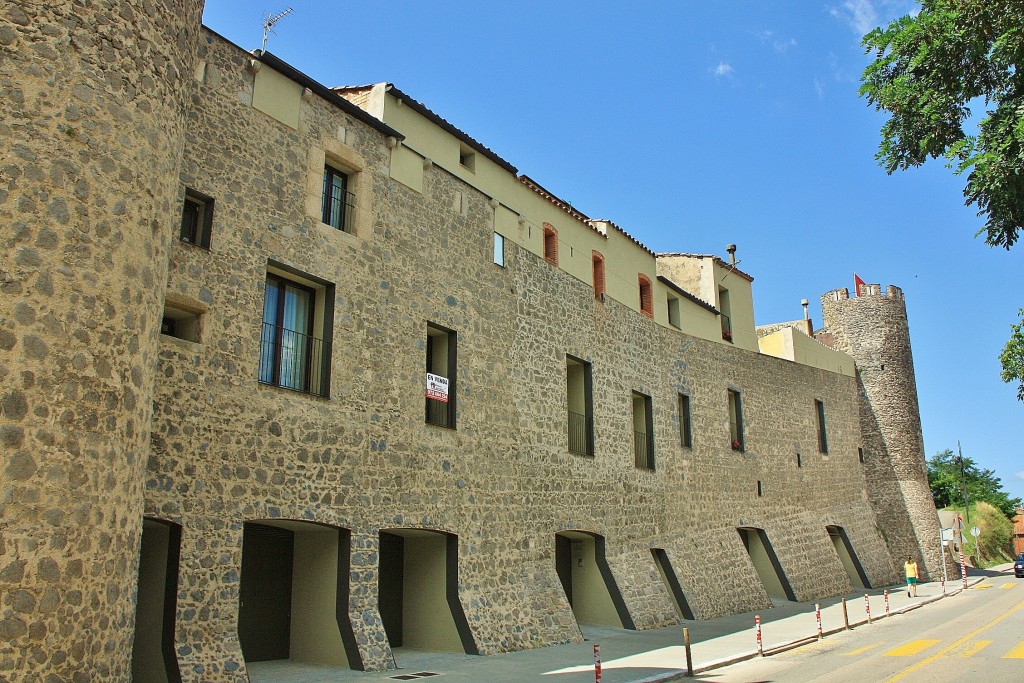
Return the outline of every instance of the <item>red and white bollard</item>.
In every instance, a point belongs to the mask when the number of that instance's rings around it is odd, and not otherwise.
[[[756,637],[758,654],[763,656],[763,645],[762,640],[761,619],[759,615],[755,617]]]
[[[885,611],[886,617],[890,617],[890,607],[888,590],[885,590],[884,593],[885,607]]]
[[[595,674],[595,683],[600,683],[601,679],[601,669],[600,646],[596,643],[593,647],[594,658]]]
[[[961,547],[960,554],[960,560],[962,577],[963,589],[967,589],[967,575],[964,554]]]
[[[864,599],[865,597],[865,606],[866,610],[867,620],[869,624],[872,622],[870,609],[870,605],[869,598],[868,594],[865,594]]]
[[[820,604],[815,604],[816,611],[817,633],[818,640],[822,639],[823,635],[821,615]]]
[[[941,581],[942,592],[944,596],[946,592],[945,582],[945,578],[944,577]]]

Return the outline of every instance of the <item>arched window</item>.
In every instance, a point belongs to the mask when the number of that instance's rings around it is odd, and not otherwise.
[[[558,240],[557,231],[549,223],[543,223],[543,236],[544,258],[554,265],[558,265]]]
[[[606,290],[605,279],[605,266],[604,257],[597,251],[592,251],[593,275],[593,283],[595,298],[603,299]]]
[[[641,313],[649,317],[653,317],[654,313],[653,306],[653,295],[651,281],[645,275],[641,274],[638,277],[639,286],[640,304]]]

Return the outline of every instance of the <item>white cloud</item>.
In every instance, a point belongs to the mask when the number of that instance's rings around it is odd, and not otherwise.
[[[819,99],[824,97],[825,93],[825,89],[824,85],[821,80],[816,78],[814,81],[814,86]]]
[[[831,15],[848,23],[859,36],[865,34],[879,25],[878,13],[872,0],[845,0],[840,7],[832,6],[828,8]]]
[[[725,62],[721,62],[716,66],[711,69],[712,73],[717,77],[721,77],[730,76],[734,71],[733,67],[729,64]]]
[[[778,37],[773,30],[767,29],[754,34],[762,43],[770,43],[776,51],[783,53],[787,52],[790,48],[797,46],[797,40],[791,37],[787,39]]]
[[[1015,477],[1019,479],[1024,480],[1024,471],[1019,471],[1014,474]]]

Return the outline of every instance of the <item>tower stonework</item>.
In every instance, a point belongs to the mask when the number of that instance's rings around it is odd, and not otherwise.
[[[4,229],[0,254],[0,681],[129,681],[136,584],[157,345],[167,273],[167,250],[176,228],[187,85],[194,77],[202,4],[201,0],[121,1],[6,3],[0,12],[0,223]]]
[[[908,555],[918,559],[923,576],[941,576],[938,517],[928,483],[916,384],[904,296],[901,289],[890,285],[884,295],[879,284],[863,285],[860,296],[851,299],[846,288],[829,291],[821,297],[825,332],[831,335],[832,346],[851,355],[857,363],[857,380],[860,393],[860,416],[868,497],[875,511],[879,527],[897,567]]]

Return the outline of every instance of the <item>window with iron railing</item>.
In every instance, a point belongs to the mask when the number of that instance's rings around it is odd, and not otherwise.
[[[316,288],[288,280],[279,274],[267,273],[263,318],[260,342],[259,379],[261,383],[326,397],[329,391],[330,343],[323,338],[321,330],[330,328],[330,315],[324,311],[327,304],[333,305],[333,288],[323,287],[318,292]]]
[[[428,323],[427,329],[426,350],[427,391],[425,401],[425,422],[432,425],[456,429],[456,396],[457,336],[456,332],[433,324]]]
[[[566,375],[568,418],[568,450],[573,453],[590,456],[594,454],[592,383],[591,363],[567,355],[566,360]]]
[[[348,233],[352,233],[355,208],[354,194],[349,189],[349,178],[347,174],[331,166],[325,165],[323,180],[322,222],[333,227]]]
[[[733,334],[731,324],[731,319],[723,313],[724,314],[720,314],[722,335],[722,339],[732,342],[733,340]]]
[[[828,454],[828,444],[826,427],[824,403],[820,400],[815,400],[815,407],[817,427],[818,443],[818,450],[822,453]]]
[[[650,396],[633,391],[632,397],[635,467],[642,469],[655,470],[652,408]]]
[[[742,400],[741,395],[737,390],[729,389],[727,395],[730,424],[730,443],[733,450],[741,451],[745,451],[744,428],[743,423]]]

